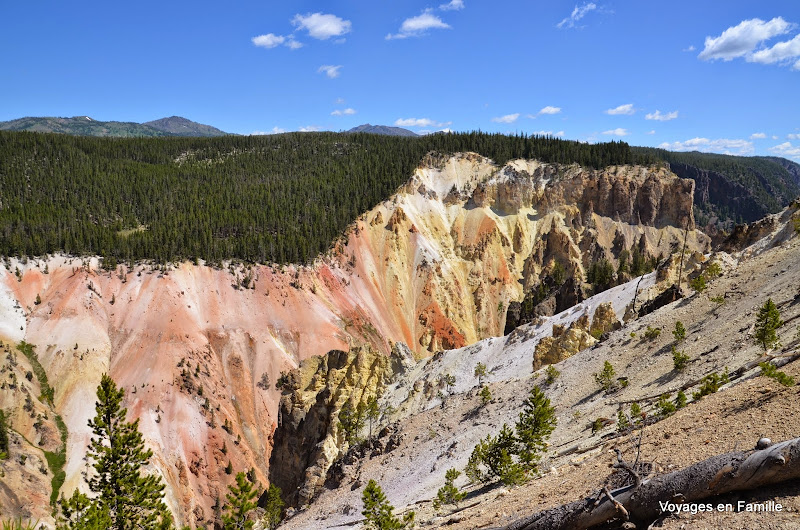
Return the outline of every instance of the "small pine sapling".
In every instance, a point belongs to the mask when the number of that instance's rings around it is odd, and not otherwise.
[[[762,375],[774,379],[784,386],[790,387],[795,385],[795,380],[784,372],[780,371],[772,364],[768,362],[763,362],[758,365],[761,369]]]
[[[689,361],[689,356],[682,351],[677,350],[676,346],[672,344],[672,354],[674,369],[679,372],[685,369]]]
[[[729,381],[727,368],[721,375],[715,372],[705,376],[701,381],[701,385],[697,392],[692,393],[692,398],[696,401],[705,396],[717,392],[725,383],[726,385]]]
[[[481,362],[478,362],[474,370],[474,376],[478,378],[479,385],[483,386],[483,381],[487,374],[487,368],[485,364]]]
[[[481,406],[486,406],[492,399],[491,391],[488,386],[484,385],[481,390],[479,395],[481,400]]]
[[[676,408],[675,404],[669,400],[671,394],[665,393],[660,396],[656,406],[657,406],[660,416],[665,417],[670,415],[675,412]]]
[[[594,375],[596,381],[607,394],[615,389],[616,389],[615,371],[612,365],[609,361],[605,361],[602,370]]]
[[[679,390],[674,401],[676,409],[684,408],[687,404],[688,400],[686,395],[683,390]]]
[[[447,470],[445,477],[445,484],[437,491],[437,497],[433,502],[434,507],[437,511],[443,505],[449,504],[458,507],[459,502],[463,500],[467,494],[466,492],[461,492],[458,488],[454,486],[454,482],[461,474],[461,472],[453,468]]]
[[[552,365],[548,365],[546,369],[545,368],[545,373],[546,377],[545,382],[546,385],[552,385],[561,374],[559,370]]]
[[[673,331],[673,336],[676,342],[679,343],[685,339],[686,335],[686,330],[684,326],[681,321],[676,321],[675,325],[675,329]]]
[[[783,325],[779,311],[770,297],[759,310],[756,321],[754,335],[756,342],[762,346],[765,351],[778,346],[779,343],[776,330]]]
[[[650,341],[653,341],[658,338],[661,332],[661,328],[653,328],[648,325],[646,330],[644,334],[645,338]]]
[[[707,288],[706,280],[705,275],[701,274],[690,281],[690,287],[698,293],[704,292]]]
[[[627,430],[631,425],[625,412],[621,409],[619,409],[617,417],[617,430],[620,432]]]

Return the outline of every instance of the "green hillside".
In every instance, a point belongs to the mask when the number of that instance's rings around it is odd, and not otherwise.
[[[409,178],[427,152],[475,151],[500,163],[519,157],[598,167],[640,161],[625,143],[615,142],[591,145],[549,138],[477,133],[443,134],[412,138],[371,134],[295,133],[267,136],[199,138],[98,138],[47,134],[0,132],[0,255],[42,255],[61,251],[72,255],[97,254],[121,260],[153,259],[160,262],[198,258],[214,261],[230,258],[261,262],[307,262],[326,250],[355,218],[389,196]]]

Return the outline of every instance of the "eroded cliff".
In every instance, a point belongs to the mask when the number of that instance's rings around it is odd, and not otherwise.
[[[266,484],[281,393],[274,386],[281,373],[298,366],[301,361],[334,350],[370,351],[374,358],[389,354],[395,341],[406,343],[418,358],[439,350],[457,348],[503,333],[509,303],[520,300],[557,261],[569,276],[582,279],[591,261],[604,257],[616,265],[620,251],[637,245],[653,256],[670,254],[682,242],[682,228],[688,226],[691,249],[706,249],[709,239],[693,229],[692,204],[693,183],[661,169],[614,167],[600,170],[516,160],[500,168],[474,153],[445,158],[429,157],[397,194],[358,219],[328,255],[310,266],[231,265],[227,270],[186,263],[162,268],[143,264],[103,271],[98,260],[62,257],[28,260],[9,259],[0,271],[0,333],[6,340],[31,342],[55,389],[54,405],[68,426],[65,493],[80,486],[96,384],[106,371],[126,390],[126,405],[154,452],[151,467],[167,481],[167,501],[182,524],[208,524],[231,479],[225,470],[229,461],[234,471],[254,468],[260,484]],[[328,415],[342,405],[334,391],[324,402]]]

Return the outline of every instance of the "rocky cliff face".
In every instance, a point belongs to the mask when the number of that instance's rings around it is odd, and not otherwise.
[[[617,251],[637,243],[653,255],[668,254],[682,241],[681,226],[692,226],[692,184],[668,172],[636,167],[612,167],[601,171],[516,160],[500,168],[474,153],[428,159],[397,194],[359,218],[328,256],[309,266],[232,266],[225,270],[185,264],[161,269],[144,265],[104,272],[95,259],[53,257],[46,260],[7,260],[0,273],[0,336],[14,344],[24,339],[32,344],[55,389],[54,406],[68,427],[65,493],[80,486],[83,458],[90,434],[86,421],[94,414],[95,389],[102,373],[107,372],[126,390],[126,405],[154,452],[152,467],[167,483],[167,500],[181,524],[208,524],[217,498],[222,498],[232,477],[224,472],[229,461],[235,471],[255,468],[260,483],[265,485],[279,414],[280,393],[274,386],[281,373],[296,367],[305,359],[358,346],[375,357],[389,354],[395,341],[406,343],[418,358],[503,334],[508,303],[521,300],[543,271],[557,261],[573,276],[582,278],[590,261],[602,255],[616,261]],[[299,426],[316,422],[335,436],[335,421],[318,416],[309,396],[303,398],[303,418],[286,420]],[[334,363],[326,366],[327,380],[310,378],[332,393],[317,405],[335,411],[341,404],[335,391]],[[689,245],[697,250],[708,247],[708,239],[699,232],[690,232]],[[304,454],[282,474],[288,475],[314,459]],[[28,486],[21,482],[14,490],[23,496]]]

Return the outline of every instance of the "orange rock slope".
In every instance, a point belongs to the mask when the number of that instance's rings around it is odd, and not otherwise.
[[[253,467],[260,482],[265,485],[279,398],[275,385],[280,373],[296,366],[301,359],[364,343],[387,354],[395,340],[407,343],[419,357],[435,350],[457,348],[491,335],[502,335],[508,303],[522,299],[524,286],[531,285],[554,258],[579,275],[598,254],[614,259],[613,244],[638,245],[654,255],[671,252],[682,238],[682,227],[695,228],[691,211],[693,184],[662,169],[614,167],[601,171],[514,160],[502,168],[475,154],[462,154],[446,159],[430,159],[394,196],[359,218],[329,254],[310,266],[233,266],[223,269],[185,263],[162,270],[142,263],[131,270],[102,271],[96,258],[10,259],[0,273],[0,339],[32,342],[55,390],[55,404],[69,428],[65,493],[81,486],[85,450],[90,436],[87,421],[94,413],[94,392],[102,373],[109,372],[126,391],[126,403],[154,452],[153,467],[167,481],[167,501],[182,524],[199,524],[213,519],[216,500],[223,499],[231,478],[224,470],[230,461],[233,472]],[[705,248],[709,241],[701,233],[690,232],[692,248]]]

